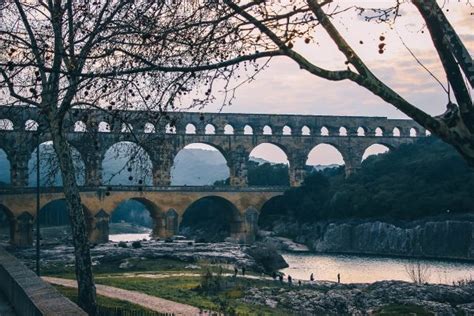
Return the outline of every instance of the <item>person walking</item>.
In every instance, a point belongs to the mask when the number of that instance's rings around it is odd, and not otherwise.
[[[291,287],[292,283],[292,279],[291,275],[288,275],[288,283]]]
[[[337,276],[337,282],[340,283],[340,273],[338,273]]]
[[[237,266],[234,266],[234,277],[237,277],[238,271],[238,270]]]
[[[242,275],[245,276],[245,273],[246,271],[245,267],[242,267]]]
[[[312,272],[310,276],[310,281],[313,282],[314,280],[314,275]]]
[[[280,283],[283,283],[283,274],[279,274],[279,279]]]

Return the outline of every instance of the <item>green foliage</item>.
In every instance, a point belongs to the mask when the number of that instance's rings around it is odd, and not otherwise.
[[[374,315],[413,315],[417,316],[434,315],[434,313],[429,312],[424,309],[423,307],[412,304],[393,304],[382,307],[379,311],[376,311]]]
[[[434,138],[428,138],[409,145],[402,145],[398,149],[383,155],[371,156],[363,162],[361,171],[346,179],[343,168],[334,169],[313,173],[307,177],[301,187],[289,190],[279,202],[277,213],[281,216],[282,211],[288,218],[306,222],[327,219],[364,218],[382,218],[411,220],[424,217],[474,212],[474,169],[470,168],[452,147]],[[262,212],[262,217],[274,215]]]
[[[256,162],[249,161],[247,166],[248,168],[248,184],[252,186],[264,186],[268,185],[281,186],[289,186],[288,167],[286,164],[274,164],[266,163],[260,164]]]

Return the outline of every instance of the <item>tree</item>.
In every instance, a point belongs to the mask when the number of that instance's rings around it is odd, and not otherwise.
[[[233,30],[227,27],[216,28],[216,25],[225,25],[225,18],[212,10],[213,4],[182,0],[169,1],[153,0],[120,0],[84,1],[62,0],[34,1],[5,0],[0,2],[0,81],[1,105],[10,107],[12,111],[21,111],[26,107],[34,107],[40,110],[44,121],[38,129],[42,133],[50,135],[58,162],[71,223],[74,244],[79,297],[79,305],[92,316],[96,311],[95,287],[91,267],[91,260],[81,199],[74,172],[73,155],[66,138],[67,127],[65,123],[75,108],[98,109],[118,116],[119,110],[132,109],[148,110],[153,121],[167,119],[171,126],[175,123],[167,112],[186,101],[188,107],[202,106],[212,98],[213,83],[218,78],[228,79],[232,77],[239,62],[253,60],[255,56],[249,55],[228,60],[226,52],[239,49],[228,43]],[[81,120],[88,122],[87,110]]]
[[[244,41],[250,42],[247,47],[247,51],[272,52],[276,55],[283,55],[292,59],[303,69],[316,76],[333,81],[351,80],[391,104],[437,136],[457,149],[470,165],[474,167],[474,109],[469,91],[474,85],[474,67],[471,55],[435,0],[393,1],[393,6],[370,9],[345,4],[344,1],[323,0],[287,1],[265,1],[257,0],[241,2],[230,0],[223,0],[223,6],[227,6],[234,14],[234,26]],[[406,100],[376,76],[348,42],[332,21],[336,15],[353,9],[368,20],[374,19],[380,22],[394,22],[399,15],[402,5],[414,6],[423,20],[430,34],[432,42],[442,64],[449,85],[458,104],[449,100],[445,114],[432,116]],[[327,69],[310,61],[310,56],[305,56],[294,49],[294,42],[300,38],[308,44],[312,41],[316,28],[323,28],[346,61],[343,70],[333,70]],[[383,36],[381,36],[380,53],[384,52]]]

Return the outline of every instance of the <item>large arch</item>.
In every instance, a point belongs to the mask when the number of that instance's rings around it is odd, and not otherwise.
[[[65,199],[56,199],[49,202],[45,204],[40,208],[39,213],[37,220],[39,220],[41,235],[45,243],[55,241],[53,242],[63,241],[66,239],[70,238],[71,234],[70,220],[67,208]]]
[[[284,223],[288,216],[287,210],[281,206],[284,205],[283,201],[285,201],[285,196],[281,195],[273,197],[266,201],[263,205],[260,211],[258,221],[258,228],[265,230],[273,230],[274,226],[278,224]]]
[[[263,142],[253,148],[249,155],[247,167],[248,171],[248,185],[277,185],[288,186],[290,182],[289,167],[289,161],[286,149],[282,146],[277,144]]]
[[[156,232],[158,236],[161,227],[158,227],[159,221],[158,219],[162,217],[162,210],[149,200],[142,198],[133,198],[122,201],[112,212],[110,216],[109,227],[109,239],[113,241],[129,241],[145,239],[149,238],[152,231]]]
[[[328,168],[335,168],[340,166],[345,165],[344,157],[338,148],[331,144],[327,143],[321,143],[312,148],[312,149],[308,154],[306,165],[311,167],[312,171],[316,170],[317,171],[322,170]]]
[[[124,141],[113,144],[105,153],[102,163],[102,183],[109,185],[122,185],[143,186],[141,185],[152,186],[153,176],[152,177],[153,166],[149,155],[144,148],[132,142]]]
[[[364,152],[362,157],[362,161],[366,160],[369,157],[375,155],[375,156],[389,152],[391,148],[389,146],[382,144],[376,143],[367,147]]]
[[[11,171],[10,173],[11,167],[10,161],[8,157],[8,156],[4,150],[0,148],[0,187],[5,186],[11,184]]]
[[[187,207],[183,214],[182,220],[179,228],[180,234],[184,235],[197,241],[210,242],[224,241],[228,237],[234,236],[240,232],[241,218],[240,214],[235,205],[225,198],[217,196],[207,196],[197,200]]]
[[[62,186],[62,179],[59,164],[55,150],[54,150],[52,141],[42,142],[39,146],[40,154],[40,186]],[[78,185],[84,185],[85,181],[85,164],[78,150],[74,147],[70,145],[75,170],[76,180]],[[36,186],[37,183],[36,176],[37,161],[36,154],[37,149],[35,148],[30,157],[28,164],[28,187]]]
[[[173,166],[171,170],[171,185],[178,186],[198,186],[213,185],[216,183],[226,182],[230,175],[230,171],[225,154],[222,149],[214,145],[206,143],[193,143],[186,146],[177,153],[174,159]]]

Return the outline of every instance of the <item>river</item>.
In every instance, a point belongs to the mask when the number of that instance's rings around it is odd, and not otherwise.
[[[413,260],[401,258],[346,255],[314,254],[293,254],[287,253],[282,255],[290,266],[282,271],[282,272],[297,279],[309,280],[310,274],[314,273],[315,279],[322,280],[337,281],[337,274],[340,274],[342,283],[370,283],[383,280],[394,280],[411,281],[406,268],[418,263],[427,270],[427,281],[430,283],[452,284],[452,282],[464,279],[474,279],[474,263],[468,263],[452,261],[432,260]]]
[[[289,265],[288,268],[281,270],[286,275],[291,275],[294,279],[308,280],[312,272],[317,280],[322,280],[337,281],[337,273],[341,274],[341,283],[370,283],[383,280],[394,280],[411,281],[411,280],[406,270],[411,264],[419,262],[421,267],[427,269],[428,282],[435,283],[452,284],[452,282],[464,279],[474,279],[474,263],[469,263],[452,261],[432,260],[420,260],[414,261],[409,259],[388,257],[360,256],[354,255],[306,254],[284,253],[283,256]],[[109,239],[115,242],[141,240],[150,238],[150,233],[142,233],[138,234],[120,234],[110,235]]]

